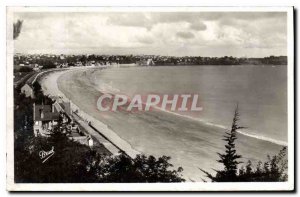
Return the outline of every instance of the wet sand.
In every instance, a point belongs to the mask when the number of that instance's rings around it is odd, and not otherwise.
[[[171,156],[171,162],[176,167],[182,166],[184,170],[183,174],[186,179],[200,181],[204,176],[199,168],[212,172],[212,169],[219,169],[222,167],[215,161],[218,159],[217,152],[223,153],[224,142],[222,140],[226,130],[211,125],[207,125],[200,122],[166,113],[160,111],[156,111],[133,113],[123,111],[113,112],[101,112],[97,110],[96,102],[98,98],[102,93],[98,91],[91,82],[89,77],[95,68],[85,68],[83,69],[76,69],[68,71],[51,73],[42,79],[42,87],[46,94],[59,95],[64,96],[71,100],[74,107],[80,108],[82,114],[97,124],[97,128],[105,133],[115,143],[131,154],[144,153],[148,155],[160,156],[164,155]],[[273,155],[278,153],[282,146],[269,142],[238,134],[237,147],[238,153],[242,155],[244,163],[249,159],[255,162],[259,160],[265,161],[267,154]]]

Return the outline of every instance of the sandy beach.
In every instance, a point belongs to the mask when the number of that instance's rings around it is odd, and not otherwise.
[[[141,153],[158,157],[164,155],[171,156],[171,163],[176,167],[180,166],[184,168],[184,177],[188,180],[201,181],[204,175],[199,169],[200,168],[214,173],[213,169],[219,169],[222,167],[216,161],[218,158],[216,152],[223,152],[223,146],[222,137],[226,129],[187,118],[161,112],[137,113],[114,112],[100,113],[96,107],[97,98],[102,94],[92,82],[97,72],[103,72],[97,68],[73,68],[69,70],[53,72],[43,76],[41,80],[42,90],[47,94],[59,96],[71,102],[72,110],[78,109],[80,116],[89,121],[100,131],[129,155],[133,157],[137,154]],[[254,162],[260,161],[265,161],[268,154],[273,155],[278,153],[282,146],[267,141],[240,134],[238,136],[237,146],[239,153],[243,155],[243,162],[250,160]],[[109,149],[108,143],[107,148]]]
[[[58,78],[63,74],[69,72],[73,72],[74,70],[64,70],[62,71],[51,71],[50,73],[44,74],[43,75],[39,80],[40,83],[42,87],[42,89],[45,95],[58,96],[63,100],[65,101],[69,101],[71,103],[71,107],[72,111],[76,110],[78,115],[82,118],[86,120],[87,122],[90,121],[94,127],[95,127],[104,135],[111,141],[115,144],[127,154],[132,157],[135,157],[139,152],[133,149],[130,145],[111,130],[109,129],[107,125],[96,119],[80,109],[80,108],[65,96],[64,93],[59,90],[57,83]],[[95,133],[90,133],[93,134],[112,154],[118,154],[119,150],[110,143],[106,142],[107,141],[104,142],[103,138],[99,136]],[[75,70],[85,69],[87,68],[76,68]]]

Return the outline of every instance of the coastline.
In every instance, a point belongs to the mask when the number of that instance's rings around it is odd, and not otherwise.
[[[226,130],[230,130],[230,128],[223,125],[210,122],[206,121],[202,119],[196,118],[189,116],[180,114],[170,111],[168,111],[158,107],[154,107],[154,108],[163,112],[171,114],[177,116],[189,119],[196,121],[198,121],[206,125],[217,127]],[[245,132],[241,131],[242,130],[237,130],[237,134],[238,133],[244,136],[254,138],[258,140],[264,141],[269,143],[273,143],[280,146],[288,146],[288,144],[287,142],[278,140],[263,136],[264,135],[258,135]]]
[[[83,119],[91,122],[92,126],[108,139],[106,143],[103,137],[95,136],[99,142],[103,144],[113,155],[119,154],[118,148],[123,151],[132,158],[141,153],[134,149],[133,149],[131,145],[120,137],[104,123],[96,119],[82,110],[67,97],[65,95],[58,87],[57,81],[60,76],[65,73],[75,71],[75,70],[86,69],[86,67],[82,67],[74,69],[56,70],[52,70],[47,72],[43,72],[43,74],[38,80],[40,83],[43,91],[45,95],[54,96],[58,96],[64,101],[70,102],[72,111],[77,111],[76,115],[78,115]]]
[[[173,133],[172,126],[169,130],[167,127],[160,127],[155,124],[147,124],[149,128],[143,131],[141,125],[133,123],[130,127],[130,133],[125,129],[124,125],[128,121],[137,120],[127,115],[125,119],[116,118],[113,122],[119,124],[111,126],[111,122],[107,122],[104,116],[100,118],[95,115],[95,111],[92,94],[87,97],[83,96],[89,92],[90,85],[82,84],[81,79],[95,68],[80,67],[82,68],[73,68],[66,71],[61,71],[47,73],[43,75],[41,85],[44,93],[64,98],[67,101],[72,100],[71,105],[72,111],[78,109],[80,116],[92,122],[92,125],[100,131],[127,154],[134,158],[136,154],[144,153],[143,154],[156,156],[169,155],[172,159],[172,163],[176,167],[183,167],[184,171],[183,175],[187,180],[200,181],[199,177],[204,176],[198,168],[206,169],[212,173],[215,172],[210,168],[217,169],[221,167],[216,163],[211,163],[217,159],[217,152],[222,151],[222,143],[220,146],[219,142],[225,129],[213,124],[206,123],[202,121],[196,121],[191,119],[173,114],[172,116],[166,119],[160,120],[166,123],[176,121],[181,127],[180,131],[187,131],[188,135],[184,137],[180,134]],[[280,150],[278,144],[256,138],[238,133],[241,135],[237,144],[241,153],[245,156],[243,162],[248,160],[257,161],[259,160],[264,161],[267,154],[275,154]],[[189,129],[196,128],[197,133],[202,133],[194,138],[189,138],[189,134],[194,135]],[[261,147],[265,152],[258,151],[257,147]],[[182,149],[178,150],[175,147],[179,145]],[[92,87],[93,92],[99,92]],[[187,120],[190,126],[185,126]],[[108,149],[109,144],[103,145]],[[181,121],[185,122],[184,124],[180,124]],[[74,104],[77,103],[81,108]],[[93,95],[98,97],[97,93]],[[158,126],[155,130],[152,128]],[[135,137],[139,134],[139,138]],[[158,135],[157,131],[160,131]],[[163,130],[157,129],[162,128]]]
[[[282,140],[265,135],[259,132],[261,130],[253,128],[251,129],[247,127],[242,130],[238,130],[237,132],[241,135],[263,141],[267,143],[272,143],[281,146],[288,146],[288,142],[286,140]],[[219,128],[225,130],[231,129],[230,128],[227,124],[226,124],[214,121],[215,120],[209,120],[204,118],[200,118],[183,114],[178,113],[176,112],[165,110],[159,107],[154,106],[156,107],[152,107],[162,112],[177,116],[179,117],[188,119],[199,122],[202,124]],[[102,86],[102,88],[96,87],[96,89],[100,92],[106,91]],[[107,91],[110,94],[115,94],[115,92],[116,91],[110,90]],[[117,90],[116,92],[117,92],[121,91],[115,87],[112,87]],[[102,80],[101,82],[102,85],[110,85],[108,84],[102,83]],[[184,66],[189,66],[193,67],[190,65],[186,65]],[[99,85],[97,84],[93,84],[92,82],[92,85]],[[242,66],[240,65],[234,65],[237,66]],[[169,67],[167,66],[161,66],[164,67]],[[207,65],[210,66],[214,66],[212,65]],[[158,67],[156,66],[152,68]],[[94,72],[92,72],[93,74],[94,76]],[[253,65],[256,66],[258,65]],[[150,68],[151,68],[151,67],[147,67]]]

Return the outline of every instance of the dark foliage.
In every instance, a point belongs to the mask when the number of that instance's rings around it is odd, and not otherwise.
[[[152,59],[156,65],[160,66],[169,65],[218,65],[222,66],[227,65],[287,65],[287,56],[273,56],[261,58],[239,58],[230,56],[218,57],[187,56],[183,57],[167,56],[143,55],[97,55],[93,54],[89,55],[63,55],[65,54],[57,55],[40,55],[18,55],[14,56],[14,65],[24,64],[28,63],[41,65],[45,68],[53,68],[61,64],[65,64],[70,66],[74,66],[77,62],[81,62],[83,66],[87,63],[92,61],[101,65],[116,63],[121,64],[130,64],[135,63],[139,64],[143,61],[145,63],[148,59]]]
[[[169,163],[170,157],[162,156],[157,159],[152,156],[147,157],[142,154],[133,159],[122,153],[118,156],[111,156],[101,155],[92,150],[87,146],[83,145],[71,140],[64,134],[60,130],[60,124],[54,128],[53,133],[50,137],[46,138],[33,136],[33,113],[32,111],[33,103],[38,103],[51,104],[52,100],[43,94],[40,84],[36,81],[33,85],[35,95],[34,99],[25,97],[25,95],[20,93],[20,90],[15,89],[14,102],[15,106],[14,111],[14,116],[15,120],[14,131],[15,136],[14,147],[15,182],[20,183],[82,183],[105,182],[180,182],[185,180],[181,177],[182,167],[175,170],[171,169],[173,166]],[[50,151],[53,147],[54,153],[45,163],[40,157],[40,151]]]
[[[216,176],[214,176],[207,172],[203,170],[202,170],[207,176],[209,178],[214,182],[230,182],[237,181],[237,167],[241,162],[238,161],[241,157],[242,156],[236,153],[235,144],[235,140],[237,139],[236,134],[238,129],[242,129],[243,127],[238,126],[239,115],[238,110],[238,106],[237,106],[234,113],[234,116],[230,132],[226,132],[226,135],[225,135],[223,140],[228,143],[225,146],[225,152],[224,154],[218,153],[220,159],[216,161],[224,165],[224,170],[216,170]]]
[[[33,110],[32,112],[33,101],[34,100],[29,97],[25,97],[25,95],[23,94],[18,94],[15,90],[14,103],[14,127],[16,131],[21,132],[27,132],[32,131],[32,127],[33,121],[32,123],[33,117]]]
[[[31,72],[33,69],[29,67],[25,66],[24,67],[20,67],[19,72]]]
[[[13,24],[13,38],[14,40],[17,39],[21,31],[22,26],[23,22],[24,21],[18,20],[17,22]]]
[[[268,160],[266,162],[262,163],[263,162],[258,162],[257,166],[253,168],[251,161],[248,161],[248,164],[240,169],[239,172],[238,178],[240,182],[278,182],[287,181],[288,177],[286,173],[287,173],[287,158],[286,160],[287,152],[287,147],[283,147],[279,154],[272,157],[268,156]]]
[[[287,181],[287,164],[286,153],[287,149],[285,146],[278,155],[272,157],[268,156],[268,161],[263,163],[259,161],[255,169],[252,165],[251,161],[248,161],[247,165],[238,169],[238,165],[242,162],[237,161],[243,156],[236,154],[235,141],[237,138],[236,134],[237,130],[244,127],[239,127],[237,123],[239,119],[238,106],[235,111],[232,125],[230,133],[226,133],[223,140],[227,142],[225,146],[225,153],[223,154],[218,153],[220,159],[216,161],[224,165],[224,170],[215,170],[216,174],[214,175],[206,171],[201,169],[212,182],[274,182]]]
[[[43,104],[48,105],[46,104],[51,104],[53,103],[52,99],[51,99],[47,96],[44,95],[41,88],[40,84],[37,81],[33,83],[33,88],[35,96],[35,98],[34,102],[37,104]]]
[[[182,168],[178,168],[177,170],[172,170],[173,165],[169,163],[170,157],[164,156],[160,157],[157,159],[152,156],[138,155],[136,158],[132,159],[125,154],[121,154],[117,156],[102,156],[93,152],[88,152],[78,167],[78,176],[85,177],[83,181],[90,182],[102,182],[111,183],[109,182],[117,183],[148,182],[152,183],[159,182],[180,182],[185,181],[181,176]]]
[[[43,69],[47,69],[56,68],[56,66],[53,61],[52,61],[49,59],[41,59],[35,62],[38,63],[38,64],[43,66]]]
[[[89,148],[83,145],[77,143],[70,140],[63,134],[57,132],[48,138],[28,136],[24,142],[22,148],[15,150],[15,181],[21,183],[61,183],[74,182],[75,179],[81,179],[81,177],[74,177],[75,175],[76,164],[81,160],[85,152],[89,151]],[[52,149],[54,146],[54,155],[43,163],[43,159],[40,158],[40,151],[48,151]]]
[[[139,155],[134,160],[124,154],[117,156],[108,156],[99,154],[85,146],[68,139],[69,138],[59,132],[55,132],[50,138],[34,137],[28,136],[23,143],[23,147],[15,150],[16,157],[15,164],[15,178],[16,182],[31,183],[89,183],[104,182],[108,183],[129,182],[179,182],[184,181],[179,174],[183,169],[173,170],[168,169],[173,166],[167,161],[171,158],[164,156],[157,159],[152,156],[147,157],[143,155]],[[49,159],[44,164],[39,156],[41,150],[49,151],[54,147],[55,154]]]

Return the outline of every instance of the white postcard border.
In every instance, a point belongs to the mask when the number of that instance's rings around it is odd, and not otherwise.
[[[293,27],[294,16],[293,7],[7,7],[7,57],[6,61],[7,75],[7,85],[6,89],[7,99],[6,103],[7,125],[6,137],[7,149],[7,190],[12,191],[286,191],[294,189],[294,175],[295,171],[294,166],[294,108],[294,25]],[[270,11],[287,12],[288,36],[288,98],[288,181],[281,183],[208,183],[201,182],[193,183],[125,183],[120,184],[112,183],[99,183],[88,184],[84,183],[76,184],[71,183],[55,184],[50,183],[44,184],[22,184],[14,182],[14,156],[13,145],[14,141],[13,132],[13,47],[12,29],[13,19],[13,12],[46,12],[93,12],[97,11],[106,12],[138,12],[143,11],[166,12],[192,12],[201,11],[206,12],[210,11],[237,12],[246,11],[261,12]]]

